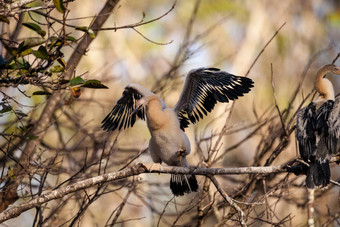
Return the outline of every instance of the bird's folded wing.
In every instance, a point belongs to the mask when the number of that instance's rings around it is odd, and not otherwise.
[[[333,108],[329,116],[327,123],[329,127],[329,141],[325,144],[327,144],[328,148],[332,154],[338,154],[339,152],[340,142],[339,137],[340,139],[340,96],[336,97],[333,107]]]
[[[317,121],[316,118],[316,108],[315,103],[312,102],[307,106],[303,108],[297,113],[296,136],[296,137],[298,141],[300,154],[304,161],[309,161],[310,157],[316,152],[316,138],[315,134]]]

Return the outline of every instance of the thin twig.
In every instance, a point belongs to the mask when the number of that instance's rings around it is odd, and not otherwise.
[[[330,180],[331,183],[335,185],[340,187],[340,183],[336,181],[332,180]]]
[[[239,216],[239,219],[241,226],[247,226],[245,218],[245,215],[241,208],[233,201],[223,189],[220,185],[216,179],[213,175],[208,175],[209,179],[212,181],[216,188],[224,199],[228,202],[230,206],[234,208],[237,212]]]
[[[130,195],[135,188],[135,185],[132,185],[129,189],[123,200],[119,206],[119,207],[113,220],[111,224],[110,225],[110,226],[114,226],[117,222],[118,218],[120,215]]]
[[[282,114],[278,106],[277,99],[275,91],[275,89],[273,76],[274,72],[273,74],[273,67],[271,63],[271,82],[273,93],[275,104],[276,110],[277,108],[278,115],[279,115],[282,128],[285,134],[286,135],[287,135],[287,131],[285,125],[282,115]]]
[[[334,64],[340,56],[340,51],[334,59],[333,58],[332,64]]]
[[[285,21],[279,28],[280,29],[277,29],[273,36],[272,36],[262,49],[257,56],[248,70],[245,76],[249,76],[248,75],[255,64],[259,58],[265,50],[266,48],[277,35],[279,32],[283,27],[286,23]]]
[[[143,19],[141,21],[133,24],[121,26],[110,27],[104,28],[100,28],[94,30],[113,30],[115,31],[119,29],[132,28],[138,27],[144,25],[149,24],[153,22],[157,21],[161,19],[170,13],[175,7],[177,1],[175,1],[170,9],[166,12],[160,16],[156,18],[152,19],[148,21],[143,22],[144,16]]]
[[[143,34],[133,27],[132,28],[132,29],[146,40],[154,44],[159,45],[167,45],[172,43],[174,41],[172,40],[166,43],[162,43],[154,41],[150,39],[143,35]]]

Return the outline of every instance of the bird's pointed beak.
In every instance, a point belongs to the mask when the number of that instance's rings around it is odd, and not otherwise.
[[[136,104],[136,108],[134,109],[130,115],[131,116],[135,114],[141,109],[145,106],[146,102],[147,101],[143,98],[141,98]]]
[[[140,105],[136,107],[132,112],[130,116],[131,116],[137,113],[143,106],[144,105]]]
[[[338,66],[337,67],[336,66],[334,70],[333,73],[340,74],[340,67]]]

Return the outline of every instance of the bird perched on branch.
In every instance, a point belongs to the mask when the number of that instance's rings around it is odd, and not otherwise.
[[[340,122],[340,97],[335,98],[334,91],[332,84],[325,76],[329,73],[340,74],[340,67],[332,64],[322,66],[317,73],[315,83],[315,88],[319,95],[318,99],[312,102],[306,107],[302,108],[297,115],[296,136],[298,141],[300,154],[304,161],[308,163],[309,165],[307,172],[306,183],[307,188],[326,187],[330,181],[330,173],[329,160],[331,156],[336,154],[339,152]]]
[[[253,85],[253,81],[248,78],[233,75],[215,68],[198,68],[190,71],[186,78],[184,86],[177,104],[172,108],[168,108],[158,96],[147,89],[137,84],[130,84],[126,86],[121,98],[117,102],[111,111],[102,122],[102,128],[107,131],[120,130],[133,126],[137,118],[143,119],[147,118],[147,125],[151,135],[149,143],[149,149],[152,160],[156,163],[165,163],[171,166],[176,166],[189,167],[186,157],[191,152],[189,139],[183,131],[190,123],[194,123],[212,110],[217,102],[229,102],[229,100],[234,100],[246,93],[248,93]],[[175,196],[179,196],[198,190],[198,185],[194,175],[171,175],[170,188]]]

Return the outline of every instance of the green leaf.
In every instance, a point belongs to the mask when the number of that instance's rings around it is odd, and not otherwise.
[[[29,28],[37,32],[42,30],[40,26],[38,24],[34,23],[23,23],[24,26]]]
[[[43,30],[39,31],[38,34],[42,36],[43,38],[46,34],[47,33]]]
[[[25,46],[25,41],[24,41],[20,43],[18,47],[13,53],[15,53],[15,55],[19,55],[26,50],[30,48],[26,45]]]
[[[94,80],[89,80],[85,81],[81,87],[91,88],[98,89],[107,89],[109,88],[100,82],[102,81]]]
[[[57,73],[64,72],[65,68],[59,65],[54,65],[56,66],[51,67],[49,71],[52,73]]]
[[[92,29],[88,29],[87,33],[88,33],[90,37],[94,39],[95,38],[95,34],[93,30]]]
[[[23,42],[23,44],[24,46],[29,48],[30,47],[34,47],[42,44],[46,41],[45,40],[41,38],[36,38],[32,37],[30,38],[26,38]]]
[[[9,24],[9,22],[8,18],[2,15],[0,15],[0,22],[4,22]]]
[[[50,41],[49,46],[49,47],[53,47],[58,46],[62,44],[61,42],[61,38],[60,40],[59,38],[55,36],[51,36],[49,40]]]
[[[23,70],[24,69],[28,69],[30,68],[30,64],[22,58],[18,58],[17,60],[14,60],[9,64],[12,69],[19,69]]]
[[[10,106],[3,104],[2,105],[2,109],[0,110],[0,114],[8,112],[12,110],[11,106]]]
[[[27,49],[21,52],[20,55],[21,57],[31,54],[33,50],[30,48],[28,49]]]
[[[78,77],[76,77],[72,79],[71,79],[69,83],[70,83],[70,86],[74,86],[82,84],[85,82],[79,75]]]
[[[88,33],[91,38],[95,38],[95,34],[93,30],[85,26],[80,26],[82,27],[76,27],[76,30],[78,30]]]
[[[32,30],[33,30],[43,37],[46,35],[46,32],[43,30],[41,28],[38,24],[34,23],[23,23],[24,26]]]
[[[33,55],[37,57],[38,58],[45,60],[48,60],[49,56],[48,57],[48,53],[45,47],[44,46],[40,46],[37,51],[33,51]]]
[[[56,8],[60,13],[64,13],[65,12],[65,8],[63,4],[63,0],[53,0],[54,5]]]
[[[35,91],[35,93],[34,91],[32,95],[52,95],[50,92],[46,91]]]
[[[81,26],[77,27],[74,29],[79,30],[85,32],[87,32],[88,28],[87,26]]]
[[[33,135],[29,134],[28,136],[27,134],[27,138],[30,140],[34,140],[38,138],[38,136]]]
[[[67,35],[66,40],[72,41],[70,42],[75,42],[76,44],[77,40],[77,39],[72,36],[68,36]]]

